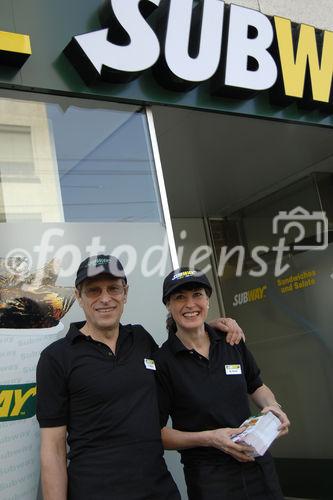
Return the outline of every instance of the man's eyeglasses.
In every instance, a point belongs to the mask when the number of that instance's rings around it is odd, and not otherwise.
[[[87,286],[83,291],[85,295],[89,298],[98,298],[103,292],[104,290],[105,289],[99,286]],[[125,291],[126,287],[125,287],[121,285],[110,285],[105,288],[107,292],[110,297],[119,297],[123,295]]]

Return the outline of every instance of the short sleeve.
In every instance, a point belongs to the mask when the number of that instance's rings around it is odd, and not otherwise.
[[[36,414],[40,427],[55,427],[67,425],[68,415],[68,396],[67,385],[63,370],[60,364],[51,356],[46,353],[42,353],[38,363],[36,376],[37,382],[37,401]]]
[[[161,428],[165,427],[167,423],[172,405],[172,399],[173,393],[172,388],[170,382],[170,378],[163,368],[159,361],[155,359],[156,368],[155,377],[156,377],[157,393],[159,410],[160,424]]]
[[[261,378],[260,371],[254,358],[252,354],[247,347],[245,343],[242,340],[238,346],[243,360],[245,377],[247,385],[247,390],[248,394],[254,393],[257,389],[263,385],[262,379]]]

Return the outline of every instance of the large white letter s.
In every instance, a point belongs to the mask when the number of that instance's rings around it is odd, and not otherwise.
[[[90,84],[98,77],[117,83],[129,81],[137,77],[140,72],[151,67],[157,61],[160,51],[159,41],[153,30],[147,22],[140,9],[140,3],[150,2],[156,6],[160,5],[160,0],[107,0],[106,8],[111,9],[111,16],[123,29],[128,35],[129,43],[125,44],[112,41],[112,27],[76,36],[72,40],[65,50],[67,56],[76,67],[85,81]]]

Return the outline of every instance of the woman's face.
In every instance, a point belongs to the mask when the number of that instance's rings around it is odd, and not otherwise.
[[[185,330],[198,328],[202,326],[207,317],[209,305],[209,299],[204,288],[198,288],[191,290],[181,289],[171,294],[168,302],[167,303],[167,309],[171,314],[176,323],[178,328]]]

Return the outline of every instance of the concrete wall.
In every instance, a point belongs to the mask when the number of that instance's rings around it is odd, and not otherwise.
[[[302,23],[309,24],[321,29],[333,30],[333,14],[332,9],[333,5],[331,0],[249,0],[226,0],[225,3],[231,3],[258,10],[266,15],[275,15],[288,18],[298,23]]]

